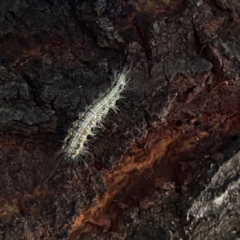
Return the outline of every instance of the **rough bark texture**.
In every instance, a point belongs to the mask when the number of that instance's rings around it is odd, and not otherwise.
[[[211,239],[240,239],[240,195],[239,163],[240,103],[240,4],[238,0],[184,0],[116,1],[96,0],[92,1],[62,0],[2,0],[0,4],[0,174],[0,239]],[[91,154],[86,159],[89,169],[82,164],[72,165],[54,158],[72,121],[103,92],[111,85],[111,69],[133,61],[129,90],[124,92],[124,102],[118,102],[119,114],[110,112],[103,128],[91,142]]]

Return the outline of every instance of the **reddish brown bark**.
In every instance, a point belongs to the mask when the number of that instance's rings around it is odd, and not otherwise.
[[[236,239],[239,235],[239,163],[238,154],[233,157],[239,150],[240,86],[239,82],[240,64],[239,14],[240,4],[236,1],[204,1],[200,0],[178,1],[47,1],[6,1],[0,3],[0,125],[1,193],[0,197],[1,239],[215,239]],[[119,114],[110,112],[103,128],[91,142],[91,153],[86,159],[90,170],[82,164],[73,165],[62,162],[54,169],[61,159],[54,159],[69,126],[76,118],[78,112],[82,111],[110,86],[111,69],[133,62],[129,89],[124,94],[124,102],[118,102]]]

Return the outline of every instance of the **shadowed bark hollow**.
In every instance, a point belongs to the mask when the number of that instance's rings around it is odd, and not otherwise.
[[[3,0],[0,4],[0,205],[0,239],[167,239],[240,239],[239,155],[240,133],[240,4],[238,0],[151,0],[147,1],[135,0],[110,1],[104,0],[83,1],[71,0]],[[96,137],[89,139],[90,154],[85,157],[86,166],[82,163],[72,164],[55,157],[72,122],[103,93],[111,86],[112,69],[120,69],[132,63],[130,81],[121,101],[117,102],[118,114],[110,110],[104,122],[104,127],[98,130]]]

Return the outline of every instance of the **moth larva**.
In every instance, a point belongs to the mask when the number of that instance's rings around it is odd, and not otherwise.
[[[80,160],[82,156],[89,152],[87,145],[87,141],[88,136],[94,136],[95,134],[94,129],[97,127],[102,127],[102,122],[104,118],[107,114],[110,109],[113,109],[116,113],[117,109],[116,103],[121,97],[120,95],[125,88],[127,83],[129,82],[129,76],[131,67],[129,66],[124,68],[121,72],[114,71],[113,78],[113,86],[105,93],[90,107],[84,112],[79,114],[78,119],[74,121],[71,128],[69,129],[68,134],[64,140],[64,143],[60,152],[63,153],[66,160],[76,162]]]

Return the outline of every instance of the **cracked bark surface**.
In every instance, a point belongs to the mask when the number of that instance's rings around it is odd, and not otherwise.
[[[86,1],[55,0],[33,1],[5,0],[0,3],[0,184],[0,239],[200,239],[240,239],[239,155],[240,109],[240,47],[239,2],[223,0],[155,1],[108,1],[104,0]],[[91,141],[91,154],[87,159],[90,170],[82,164],[73,165],[55,160],[54,155],[60,148],[69,126],[77,118],[77,113],[82,111],[111,85],[111,69],[123,63],[133,62],[129,90],[124,92],[124,102],[118,102],[119,114],[111,112],[96,138]]]

